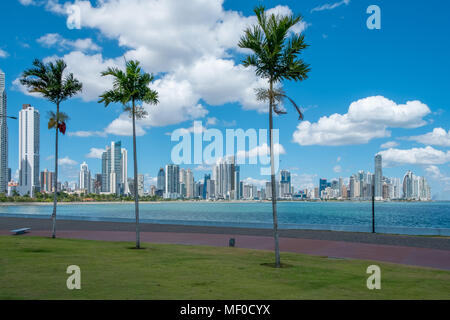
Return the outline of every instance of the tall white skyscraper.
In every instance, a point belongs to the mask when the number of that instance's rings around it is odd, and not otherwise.
[[[8,182],[8,133],[6,117],[7,113],[7,100],[5,86],[5,74],[0,69],[0,193],[6,193],[7,189]]]
[[[383,177],[382,170],[382,156],[378,154],[378,155],[375,156],[375,179],[374,184],[375,182],[375,199],[378,200],[382,200]]]
[[[122,174],[123,192],[125,194],[129,194],[130,192],[128,183],[127,164],[127,150],[124,148],[121,149],[122,157]]]
[[[40,141],[40,116],[38,111],[29,104],[24,104],[22,109],[19,113],[19,191],[21,195],[29,194],[32,198],[37,190],[38,192],[40,185],[39,180],[39,163],[40,159],[39,155]]]
[[[91,187],[91,173],[86,162],[84,162],[80,165],[79,182],[79,189],[82,190],[87,193],[91,193],[92,192]]]
[[[194,177],[192,172],[189,168],[186,172],[186,182],[185,180],[186,186],[186,194],[187,198],[193,198],[194,196]]]
[[[144,175],[142,174],[138,174],[138,196],[140,197],[144,196]]]
[[[105,151],[102,155],[102,192],[108,193],[119,194],[123,193],[123,185],[122,154],[121,142],[119,141],[117,142],[111,142],[111,147],[107,146]]]

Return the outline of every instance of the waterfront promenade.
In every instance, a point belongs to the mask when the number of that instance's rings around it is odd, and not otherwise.
[[[379,261],[408,265],[450,270],[450,238],[438,237],[393,235],[350,232],[320,231],[313,230],[280,230],[280,245],[281,251],[323,256],[333,259],[357,259]],[[237,228],[225,227],[208,227],[177,225],[141,224],[141,242],[185,244],[190,245],[227,246],[230,238],[235,238],[237,247],[264,250],[273,250],[272,230],[264,229]],[[71,220],[58,220],[57,227],[57,236],[61,238],[68,238],[115,241],[135,241],[135,223]],[[50,236],[50,227],[51,223],[49,219],[0,217],[0,235],[10,235],[10,230],[20,227],[32,227],[31,232],[22,236]]]

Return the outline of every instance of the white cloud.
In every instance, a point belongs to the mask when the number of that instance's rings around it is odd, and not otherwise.
[[[90,158],[101,159],[102,157],[103,152],[105,152],[105,149],[99,148],[90,148],[90,151],[87,155],[86,153],[86,158]]]
[[[71,159],[67,156],[66,157],[60,158],[58,160],[58,164],[61,165],[66,165],[71,166],[76,165],[79,163],[77,162],[76,161]]]
[[[102,137],[106,137],[106,133],[102,131],[77,131],[73,132],[68,132],[68,134],[69,136],[82,137],[82,138],[89,137],[97,136]]]
[[[379,152],[383,159],[383,164],[387,166],[398,164],[427,165],[435,165],[444,164],[450,161],[450,151],[445,152],[440,150],[437,150],[430,146],[424,148],[400,149],[391,148],[387,150]]]
[[[206,125],[216,125],[218,121],[219,120],[215,117],[208,117],[206,121]]]
[[[122,0],[108,1],[98,1],[94,8],[90,1],[75,1],[81,11],[81,27],[99,30],[102,35],[118,41],[119,46],[126,50],[126,59],[140,59],[146,72],[159,73],[160,77],[151,87],[159,92],[159,104],[155,106],[143,105],[149,114],[148,118],[139,122],[140,133],[144,134],[146,128],[154,126],[164,126],[204,117],[208,112],[200,100],[212,105],[221,105],[225,103],[240,103],[244,109],[268,112],[266,104],[256,101],[254,88],[267,86],[266,81],[259,79],[251,68],[246,68],[233,62],[233,55],[242,51],[237,44],[245,28],[257,22],[255,16],[244,17],[240,12],[223,9],[223,0],[198,0],[188,1],[170,0],[160,1]],[[81,96],[84,101],[95,101],[102,92],[111,86],[110,79],[100,78],[100,73],[108,66],[123,67],[123,58],[106,59],[101,54],[87,55],[78,50],[64,56],[70,70],[84,85],[84,90]],[[107,127],[106,132],[129,132],[129,122],[121,116]],[[49,0],[46,9],[59,14],[65,15],[64,5]],[[292,14],[291,8],[285,6],[277,6],[268,10],[268,13]],[[309,25],[303,21],[291,28],[290,32],[300,33]]]
[[[333,169],[333,170],[335,173],[339,173],[342,172],[342,167],[340,165],[336,165]]]
[[[408,140],[416,141],[427,145],[433,145],[446,147],[450,147],[450,129],[447,133],[446,130],[442,128],[435,128],[432,132],[426,133],[427,134],[417,136],[409,137]]]
[[[390,141],[385,143],[380,146],[381,149],[386,149],[393,148],[399,146],[399,143],[394,141]]]
[[[33,0],[19,0],[19,2],[23,5],[27,6],[30,5],[34,5],[35,3],[35,1]]]
[[[336,161],[339,162],[341,161],[341,157],[339,155]]]
[[[57,33],[49,33],[40,37],[36,41],[43,46],[48,48],[55,47],[61,50],[72,50],[85,52],[92,51],[101,51],[101,48],[96,44],[89,38],[84,39],[70,40],[66,39]]]
[[[450,177],[442,173],[438,167],[434,165],[432,165],[425,168],[425,171],[430,178],[439,181],[439,182],[444,184],[444,190],[446,191],[450,191]]]
[[[133,135],[132,126],[132,122],[127,113],[122,113],[122,115],[111,123],[109,124],[105,130],[106,133],[115,135],[124,136],[131,136]],[[141,126],[139,121],[137,121],[136,124],[136,136],[141,136],[145,134],[145,130]]]
[[[316,7],[311,10],[311,12],[327,10],[331,10],[343,5],[348,5],[350,2],[350,0],[343,0],[338,2],[332,3],[327,3],[323,5]]]
[[[389,127],[396,128],[414,128],[422,126],[427,123],[422,119],[431,112],[428,106],[418,101],[409,101],[405,104],[397,104],[393,101],[381,96],[372,96],[351,103],[347,113],[342,115],[336,113],[329,116],[323,116],[315,124],[308,121],[304,121],[299,124],[293,135],[293,141],[301,145],[323,145],[334,146],[356,144],[364,144],[375,138],[389,137],[392,134],[387,130]]]
[[[253,148],[248,151],[240,150],[236,153],[236,157],[238,158],[240,157],[244,158],[244,157],[248,158],[261,157],[268,156],[270,153],[270,149],[266,143],[262,144]],[[278,154],[278,155],[286,153],[284,148],[281,144],[277,143],[275,144],[274,145],[274,155]]]
[[[0,48],[0,58],[5,58],[9,56],[9,54],[7,52]]]

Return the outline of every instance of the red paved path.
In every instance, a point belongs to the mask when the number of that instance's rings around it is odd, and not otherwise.
[[[428,267],[450,270],[450,251],[434,249],[385,245],[358,243],[339,241],[305,239],[293,238],[280,238],[280,247],[281,251],[342,258],[349,258],[389,262],[408,265]],[[141,241],[146,242],[217,246],[228,246],[228,241],[231,237],[235,238],[237,247],[253,249],[273,250],[273,238],[264,236],[190,233],[160,232],[141,232]],[[95,240],[122,241],[135,241],[135,233],[126,231],[74,231],[60,230],[57,235],[61,238],[73,238]],[[26,235],[49,236],[49,231],[33,231]],[[10,231],[0,231],[1,235],[10,234]]]

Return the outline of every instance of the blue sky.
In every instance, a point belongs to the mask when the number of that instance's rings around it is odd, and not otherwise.
[[[139,125],[138,150],[139,171],[146,174],[147,183],[151,183],[159,168],[170,162],[171,150],[176,143],[171,142],[169,133],[178,128],[190,128],[194,120],[201,120],[205,126],[222,130],[229,128],[267,128],[267,107],[255,101],[252,88],[262,83],[250,71],[239,66],[244,55],[236,45],[243,28],[253,21],[253,7],[261,3],[275,12],[301,13],[304,19],[295,31],[304,33],[308,47],[302,57],[311,67],[310,77],[302,82],[288,82],[283,84],[285,91],[305,110],[305,123],[300,123],[293,109],[286,105],[289,114],[275,118],[275,127],[280,128],[280,141],[285,153],[280,155],[281,168],[291,169],[296,187],[310,187],[318,184],[319,178],[347,177],[359,170],[373,171],[373,156],[381,151],[385,159],[384,176],[402,177],[407,170],[428,177],[434,197],[450,200],[450,151],[449,113],[450,29],[448,25],[449,3],[437,0],[419,1],[310,0],[306,1],[232,1],[228,0],[162,1],[76,1],[81,13],[81,29],[68,29],[66,7],[74,2],[34,0],[2,1],[1,12],[6,12],[1,19],[0,68],[7,74],[8,114],[17,115],[22,104],[30,103],[41,112],[41,169],[53,170],[54,136],[46,127],[47,112],[55,108],[43,99],[27,95],[15,81],[34,58],[47,59],[62,57],[67,61],[71,72],[85,84],[83,94],[63,104],[62,109],[69,114],[68,133],[61,141],[61,181],[76,181],[80,163],[86,161],[93,173],[101,172],[101,161],[97,158],[99,151],[112,141],[120,140],[129,151],[128,162],[132,162],[132,148],[129,121],[118,104],[105,108],[96,102],[96,97],[108,87],[108,82],[97,75],[107,66],[123,66],[123,56],[140,60],[146,72],[154,72],[157,80],[153,86],[160,94],[161,104],[149,108],[150,118]],[[18,161],[18,124],[9,119],[9,164],[14,174]],[[366,26],[367,6],[377,4],[381,10],[381,30],[369,30]],[[259,166],[245,164],[241,169],[241,176],[257,183],[268,178],[259,174]],[[196,180],[207,173],[196,165],[182,166],[194,169]]]

